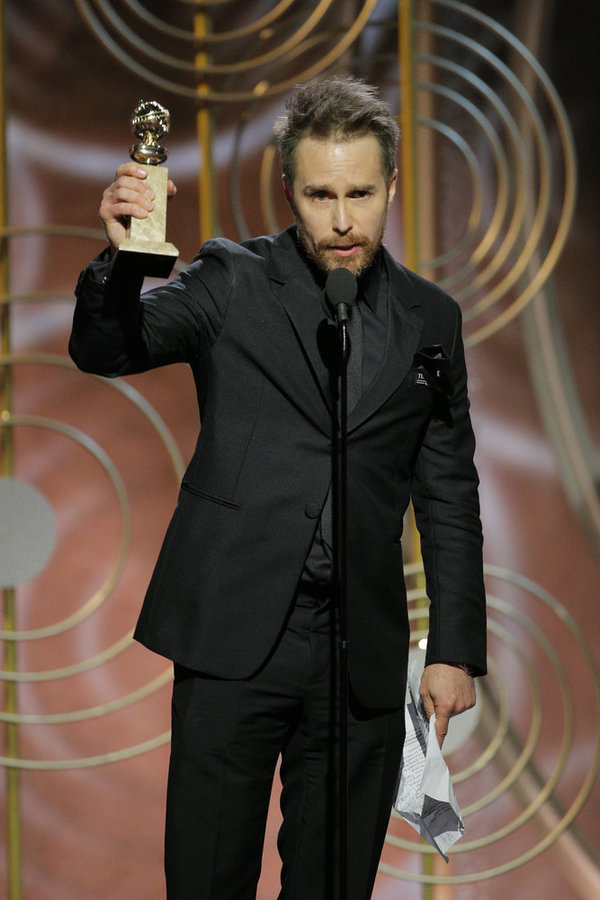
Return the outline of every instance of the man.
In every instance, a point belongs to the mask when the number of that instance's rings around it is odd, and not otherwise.
[[[283,233],[237,244],[224,240],[208,241],[188,269],[170,283],[139,297],[140,284],[109,277],[111,256],[124,236],[128,216],[143,218],[153,207],[142,169],[133,162],[120,167],[99,208],[111,246],[80,276],[70,352],[80,368],[111,377],[179,361],[191,364],[201,416],[201,431],[141,612],[135,636],[149,648],[174,660],[173,731],[167,805],[166,848],[167,889],[170,900],[255,897],[273,769],[281,753],[283,823],[278,841],[282,862],[282,899],[327,900],[334,896],[332,774],[337,594],[331,559],[332,444],[337,411],[323,334],[328,331],[322,293],[328,272],[344,266],[357,276],[360,296],[351,316],[359,329],[353,350],[363,377],[348,414],[348,796],[349,896],[355,900],[370,898],[391,808],[402,749],[409,631],[401,547],[403,515],[412,496],[420,536],[431,608],[427,661],[420,689],[427,714],[437,713],[436,729],[442,741],[450,717],[475,704],[473,676],[485,673],[485,615],[477,486],[458,306],[441,290],[395,263],[382,245],[387,211],[396,191],[396,123],[373,89],[354,79],[336,78],[297,87],[276,127],[286,194],[297,224]]]

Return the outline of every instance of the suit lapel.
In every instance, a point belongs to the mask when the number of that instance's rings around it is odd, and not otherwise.
[[[328,370],[324,361],[320,344],[327,318],[319,301],[318,293],[306,264],[297,251],[292,230],[288,230],[281,235],[274,245],[270,263],[269,275],[272,288],[287,316],[297,341],[300,353],[290,356],[284,365],[293,367],[291,374],[295,400],[301,404],[316,417],[317,423],[326,433],[331,433],[331,406]],[[306,378],[306,365],[312,377]]]

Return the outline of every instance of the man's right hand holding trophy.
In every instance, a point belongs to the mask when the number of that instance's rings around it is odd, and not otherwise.
[[[175,184],[169,179],[166,167],[160,165],[167,157],[167,150],[158,143],[170,129],[169,112],[155,101],[141,101],[135,109],[130,123],[137,141],[130,149],[131,161],[118,167],[114,182],[104,191],[99,212],[108,239],[114,251],[114,268],[136,274],[167,278],[178,256],[177,247],[165,241],[167,198],[176,194]]]

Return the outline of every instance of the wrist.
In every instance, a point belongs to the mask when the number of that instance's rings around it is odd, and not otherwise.
[[[476,673],[472,666],[464,663],[449,663],[448,665],[458,668],[465,672],[469,677],[474,677]]]

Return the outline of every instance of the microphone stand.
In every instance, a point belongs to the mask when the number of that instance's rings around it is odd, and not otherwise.
[[[337,356],[337,366],[339,390],[339,426],[336,437],[335,454],[333,508],[333,559],[338,591],[339,641],[338,678],[339,753],[338,760],[338,813],[339,845],[338,900],[346,900],[348,888],[348,848],[347,843],[348,821],[348,649],[347,626],[347,415],[348,409],[347,386],[347,367],[350,350],[348,334],[348,304],[339,302],[336,306]]]
[[[349,343],[348,322],[351,307],[356,298],[358,289],[356,277],[350,270],[340,267],[329,272],[325,287],[325,298],[330,309],[335,312],[336,332],[336,372],[339,389],[339,420],[335,435],[333,460],[332,515],[333,573],[337,589],[339,646],[338,655],[338,716],[339,748],[338,771],[338,885],[337,900],[347,900],[348,890],[348,703],[349,696],[348,675],[347,594],[347,456],[348,362],[351,350]],[[335,725],[335,715],[332,720]]]

